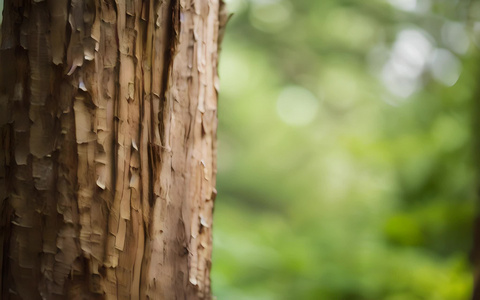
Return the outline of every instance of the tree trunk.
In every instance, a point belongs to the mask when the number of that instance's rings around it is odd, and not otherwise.
[[[215,197],[217,100],[217,55],[219,35],[226,19],[221,0],[5,0],[4,7],[0,56],[0,229],[1,299],[211,299],[210,284],[212,211]]]

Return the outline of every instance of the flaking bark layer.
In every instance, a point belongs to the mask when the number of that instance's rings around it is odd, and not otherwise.
[[[37,0],[5,0],[1,36],[0,67],[0,227],[1,299],[211,299],[210,284],[212,211],[215,197],[217,105],[218,80],[217,76],[218,44],[226,18],[221,0]]]

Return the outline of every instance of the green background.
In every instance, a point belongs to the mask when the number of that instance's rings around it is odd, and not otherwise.
[[[473,277],[469,258],[472,246],[472,225],[476,212],[476,164],[474,144],[475,97],[478,77],[477,45],[480,41],[480,5],[467,1],[383,0],[354,1],[342,0],[229,0],[226,5],[234,14],[227,27],[220,59],[218,194],[214,216],[213,292],[220,300],[229,299],[468,299],[471,294]]]

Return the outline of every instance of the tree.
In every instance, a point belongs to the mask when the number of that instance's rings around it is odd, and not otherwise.
[[[226,21],[222,0],[154,0],[48,0],[44,1],[6,0],[4,5],[0,59],[0,205],[1,219],[0,248],[2,272],[0,276],[2,299],[210,299],[211,233],[216,171],[217,69],[219,35]]]

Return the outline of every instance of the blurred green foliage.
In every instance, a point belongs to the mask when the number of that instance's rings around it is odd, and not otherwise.
[[[219,130],[218,195],[215,208],[213,270],[212,277],[214,294],[221,300],[264,299],[469,299],[472,287],[472,273],[469,263],[473,220],[475,215],[476,162],[473,156],[473,116],[479,64],[477,52],[480,6],[471,1],[383,0],[356,1],[350,0],[229,0],[226,5],[235,13],[227,28],[220,60],[221,89],[219,107]]]

